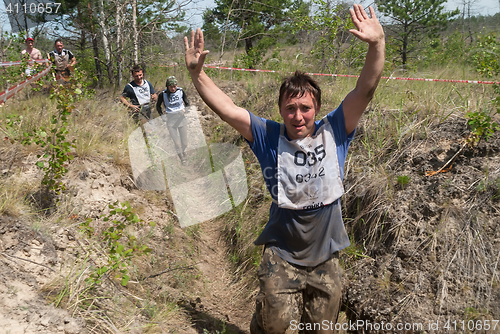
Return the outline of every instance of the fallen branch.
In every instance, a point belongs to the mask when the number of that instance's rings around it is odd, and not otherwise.
[[[447,169],[446,166],[447,166],[454,161],[454,160],[458,155],[465,147],[468,143],[468,141],[465,141],[461,148],[457,151],[453,157],[446,162],[446,164],[441,167],[438,171],[427,171],[425,175],[428,176],[432,176],[439,173],[443,172],[447,172],[451,170],[452,166],[452,163]]]
[[[41,266],[42,266],[54,272],[56,272],[55,270],[43,264],[38,263],[27,259],[22,258],[12,255],[6,254],[8,253],[1,252],[0,254],[6,256],[13,258],[14,258],[35,264]]]
[[[192,266],[188,266],[177,268],[171,268],[173,269],[168,268],[160,273],[151,275],[142,279],[142,281],[145,281],[147,279],[156,277],[166,273],[172,271],[183,269],[194,269],[194,265],[190,265]]]

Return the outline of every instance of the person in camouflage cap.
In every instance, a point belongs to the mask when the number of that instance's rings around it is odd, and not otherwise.
[[[166,88],[161,94],[160,92],[156,106],[158,113],[166,123],[170,136],[174,143],[176,151],[182,163],[186,163],[187,159],[186,149],[188,145],[187,120],[185,116],[186,108],[190,105],[186,94],[182,88],[177,86],[177,79],[173,76],[169,76],[166,81]],[[165,109],[165,113],[161,110],[163,105]]]

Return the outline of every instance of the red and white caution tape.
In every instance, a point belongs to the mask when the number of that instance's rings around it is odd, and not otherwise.
[[[416,78],[394,77],[382,77],[381,79],[397,80],[414,81],[440,82],[460,83],[481,84],[500,84],[500,82],[491,81],[471,80],[465,80],[443,79],[438,79]],[[253,69],[237,68],[217,66],[208,65],[204,65],[204,67],[217,69],[232,70],[241,71],[256,72],[279,73],[281,71],[267,70]],[[334,74],[312,73],[306,73],[313,76],[322,76],[341,77],[358,78],[360,75],[350,75]],[[288,73],[293,73],[292,71]]]
[[[239,71],[258,72],[276,73],[280,73],[282,71],[268,70],[253,69],[237,68],[227,67],[208,65],[204,64],[204,67],[217,69],[234,70]],[[291,71],[290,73],[292,73]]]
[[[21,61],[10,61],[8,62],[0,62],[0,67],[4,67],[17,66],[21,64]],[[48,59],[44,59],[42,60],[31,60],[29,61],[30,63],[34,61],[34,62],[41,63],[46,63],[50,61]]]
[[[2,92],[0,92],[0,104],[3,103],[8,99],[12,97],[21,90],[25,87],[32,82],[37,80],[49,73],[51,66],[49,66],[41,72],[36,75],[32,77],[29,77],[25,80],[13,86]]]

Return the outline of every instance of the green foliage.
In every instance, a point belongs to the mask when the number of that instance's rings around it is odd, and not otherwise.
[[[475,45],[471,59],[473,65],[479,73],[488,77],[492,77],[500,73],[500,64],[499,60],[500,56],[500,44],[497,39],[496,33],[492,32],[493,33],[484,34],[479,36]]]
[[[190,226],[186,229],[186,234],[192,238],[197,239],[199,239],[201,236],[201,228],[199,224],[194,225]]]
[[[21,71],[21,67],[17,66],[12,66],[0,69],[0,91],[6,90],[8,88],[14,84],[21,81],[21,76],[23,72]]]
[[[139,242],[135,236],[131,235],[126,232],[129,227],[143,227],[146,223],[136,215],[128,202],[121,203],[116,202],[108,206],[111,210],[108,215],[100,215],[104,222],[110,221],[113,224],[97,236],[94,229],[91,225],[92,219],[88,219],[84,222],[80,224],[81,231],[90,239],[95,235],[98,239],[106,256],[103,265],[98,265],[94,268],[87,281],[92,285],[100,284],[104,275],[114,273],[116,278],[120,279],[122,285],[126,286],[130,278],[129,273],[130,267],[134,258],[150,253],[151,249]],[[149,222],[150,227],[155,227],[155,222]]]
[[[18,33],[4,32],[3,35],[0,35],[0,45],[2,52],[2,57],[6,57],[0,61],[16,61],[20,60],[21,45],[24,45],[25,39],[25,32],[24,31]]]
[[[203,329],[203,334],[226,334],[230,333],[226,327],[225,321],[222,321],[221,327],[222,326],[221,330],[217,329],[214,329],[214,331],[210,331],[206,329]]]
[[[397,177],[397,178],[398,185],[399,183],[404,190],[404,186],[408,184],[410,180],[410,177],[407,175],[401,175]]]
[[[428,38],[421,42],[422,49],[419,55],[420,60],[418,62],[418,67],[441,66],[445,66],[451,64],[455,65],[456,64],[464,65],[469,60],[468,55],[469,51],[469,47],[465,40],[465,36],[456,29],[451,35]],[[452,57],[449,55],[455,55]]]
[[[111,84],[107,75],[103,75],[100,80],[104,82],[98,82],[96,67],[93,53],[91,49],[86,49],[81,51],[80,51],[78,59],[77,68],[79,73],[85,73],[86,75],[85,79],[83,83],[86,89],[83,91],[91,93],[92,95],[93,91],[88,89],[88,87],[94,87],[100,84],[102,85]]]
[[[263,56],[265,55],[265,51],[264,50],[260,50],[257,48],[252,48],[246,53],[236,56],[233,65],[233,67],[242,68],[253,68],[262,61]]]
[[[500,55],[500,44],[495,33],[490,33],[478,36],[477,42],[472,54],[472,62],[477,71],[481,74],[491,77],[500,73],[500,64],[498,58]],[[471,129],[471,134],[468,141],[476,145],[483,137],[487,141],[500,127],[497,123],[492,121],[491,112],[484,111],[468,111],[465,116],[468,120],[467,123]],[[491,101],[496,114],[500,113],[500,86],[494,83],[493,88],[496,97]]]
[[[1,53],[5,52],[6,59],[1,59],[0,61],[17,61],[21,60],[21,65],[19,66],[0,67],[0,91],[4,90],[16,83],[21,81],[25,71],[28,65],[28,58],[24,57],[20,58],[20,54],[21,48],[19,47],[20,43],[24,43],[24,38],[22,34],[3,33],[5,34],[0,37],[0,49],[6,49]],[[3,44],[7,44],[5,48]]]
[[[203,24],[202,29],[204,33],[205,39],[205,47],[208,49],[218,49],[221,47],[224,40],[224,32],[221,32],[216,22],[216,18],[212,10],[208,9],[203,12]],[[235,39],[237,37],[231,36]]]
[[[61,179],[67,172],[68,163],[73,159],[70,148],[75,147],[74,141],[68,141],[66,137],[68,133],[68,117],[74,108],[73,102],[74,102],[73,94],[77,93],[73,87],[68,87],[61,85],[54,88],[50,96],[51,99],[56,99],[58,112],[51,116],[50,128],[41,127],[31,132],[25,132],[23,135],[25,139],[21,142],[25,145],[35,144],[45,149],[45,153],[36,156],[40,159],[36,164],[45,173],[41,183],[46,186],[48,190],[53,191],[57,194],[66,189]]]
[[[22,32],[18,33],[5,32],[3,35],[0,35],[0,43],[1,57],[0,61],[17,61],[21,60],[21,65],[5,67],[0,67],[0,91],[2,91],[16,83],[25,79],[25,71],[28,66],[29,55],[25,54],[22,58],[20,54],[21,50],[24,49],[26,34],[23,30]],[[37,73],[44,69],[45,69],[45,64],[36,63],[30,66],[35,70],[31,74]],[[41,33],[35,29],[32,33],[31,37],[37,34]],[[40,36],[39,41],[46,41],[45,36]]]
[[[4,140],[10,140],[12,144],[13,142],[14,144],[15,139],[20,138],[21,126],[23,122],[23,116],[16,115],[10,114],[12,115],[7,115],[5,119],[5,130],[4,128],[0,128],[4,133],[4,136],[5,134]]]
[[[185,19],[185,11],[183,8],[186,4],[180,4],[174,1],[162,0],[142,0],[137,2],[139,16],[137,17],[139,28],[145,32],[142,33],[154,32],[157,28],[161,31],[175,31],[180,32],[185,28],[178,23],[181,22]]]
[[[392,25],[387,26],[394,37],[394,41],[401,59],[402,64],[406,65],[409,56],[416,48],[415,42],[427,34],[433,36],[439,31],[445,28],[449,20],[459,14],[459,10],[457,9],[451,12],[446,12],[444,8],[444,4],[447,0],[383,0],[378,3],[378,9],[388,17],[392,21]]]
[[[350,17],[348,8],[345,3],[341,3],[334,5],[330,0],[312,0],[312,5],[319,9],[310,16],[297,10],[294,14],[295,18],[293,29],[295,35],[298,31],[317,32],[319,36],[310,53],[321,62],[321,69],[333,73],[335,72],[345,42],[350,41],[349,49],[344,55],[344,62],[349,67],[353,65],[353,60],[357,59],[363,47],[354,43],[356,39],[350,37],[348,30],[355,28]]]
[[[350,245],[346,248],[342,250],[341,261],[340,261],[343,268],[346,269],[348,266],[348,264],[362,258],[369,258],[369,256],[365,255],[365,251],[364,246],[356,242],[354,235],[351,234],[349,238],[350,240]]]
[[[494,93],[496,96],[492,101],[493,106],[496,108],[498,114],[499,112],[500,114],[500,85],[496,84],[493,84],[493,87]]]
[[[259,62],[269,46],[277,41],[280,37],[289,35],[283,35],[284,30],[289,14],[298,9],[305,10],[306,8],[302,0],[266,0],[260,1],[228,0],[215,0],[215,8],[205,12],[204,17],[206,20],[206,27],[213,31],[217,26],[221,35],[229,33],[234,36],[237,36],[237,43],[243,42],[245,47],[248,58],[236,60],[250,65],[244,67],[253,68]]]
[[[468,111],[465,116],[468,120],[467,123],[471,129],[471,135],[468,140],[472,143],[477,143],[483,138],[487,141],[494,133],[494,132],[500,129],[500,126],[495,122],[493,122],[491,116],[487,112],[483,111]]]
[[[21,143],[25,145],[35,144],[44,149],[43,153],[37,155],[38,160],[35,164],[45,173],[41,184],[45,186],[46,193],[52,192],[59,194],[66,189],[62,181],[62,177],[68,172],[67,168],[70,161],[74,159],[71,149],[75,147],[75,140],[71,140],[67,138],[68,132],[68,117],[75,108],[74,103],[84,96],[90,96],[93,92],[90,90],[86,90],[85,74],[76,69],[74,74],[66,84],[58,84],[53,87],[50,96],[51,99],[56,100],[57,104],[57,110],[54,114],[50,115],[50,123],[49,127],[42,126],[29,131],[23,131]],[[19,135],[22,116],[11,115],[7,117],[6,124],[8,129],[3,132],[11,135],[11,139]],[[37,83],[38,87],[43,86],[44,80]],[[45,84],[47,79],[45,76]]]

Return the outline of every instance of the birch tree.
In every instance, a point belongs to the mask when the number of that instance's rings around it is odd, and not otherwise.
[[[111,47],[108,38],[109,34],[109,30],[106,24],[106,17],[104,13],[104,7],[103,0],[97,0],[99,11],[98,19],[98,23],[100,27],[101,38],[103,45],[104,52],[105,58],[105,63],[107,68],[108,76],[110,83],[114,83],[114,76],[113,69],[111,61]]]

